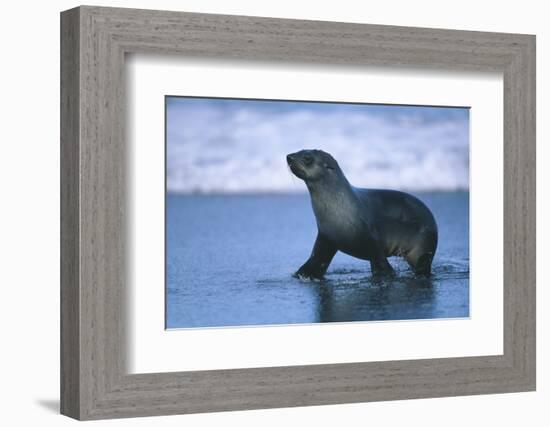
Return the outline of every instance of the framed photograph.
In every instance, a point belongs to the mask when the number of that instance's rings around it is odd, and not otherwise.
[[[166,328],[186,328],[469,317],[469,107],[418,106],[166,96]]]
[[[61,412],[81,420],[527,391],[535,389],[535,36],[477,32],[82,6],[61,13]]]

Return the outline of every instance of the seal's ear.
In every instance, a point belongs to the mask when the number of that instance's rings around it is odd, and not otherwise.
[[[325,168],[330,170],[334,170],[334,167],[333,167],[327,163],[324,163]]]

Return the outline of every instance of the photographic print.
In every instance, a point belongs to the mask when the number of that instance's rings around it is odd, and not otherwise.
[[[305,324],[328,322],[383,321],[469,317],[469,108],[462,106],[433,106],[165,96],[166,153],[165,246],[166,261],[166,325],[167,329]]]

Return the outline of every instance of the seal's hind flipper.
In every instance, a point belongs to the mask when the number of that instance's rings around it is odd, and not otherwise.
[[[431,276],[431,267],[433,258],[433,254],[429,253],[425,253],[419,257],[413,266],[410,262],[411,267],[416,275],[421,276]]]

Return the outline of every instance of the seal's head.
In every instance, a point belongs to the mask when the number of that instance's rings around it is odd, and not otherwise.
[[[287,162],[293,174],[307,183],[333,179],[341,173],[337,161],[329,154],[320,150],[301,150],[301,151],[287,155]]]

